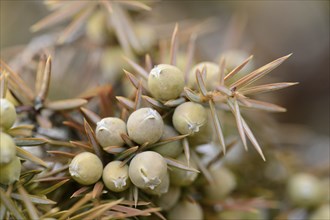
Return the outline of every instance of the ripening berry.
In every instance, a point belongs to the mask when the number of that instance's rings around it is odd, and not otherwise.
[[[176,108],[173,115],[172,120],[174,126],[177,131],[182,134],[188,134],[192,135],[195,133],[199,132],[202,126],[204,126],[207,122],[207,112],[205,108],[201,105],[197,103],[191,102],[186,102],[176,107]]]
[[[150,144],[152,144],[158,141],[161,137],[163,133],[164,127],[164,123],[162,118],[159,113],[155,110],[151,108],[142,108],[133,112],[129,117],[127,123],[127,131],[130,138],[135,142],[139,144],[143,144],[147,142]]]
[[[289,197],[290,199],[295,205],[303,207],[309,207],[314,206],[318,204],[322,201],[323,195],[322,186],[320,181],[315,177],[309,174],[305,173],[300,173],[294,175],[289,179],[287,188]]]
[[[171,220],[196,220],[203,220],[203,210],[201,206],[196,202],[191,202],[187,200],[183,200],[176,204],[173,209],[171,209],[168,213],[168,219]]]
[[[19,179],[21,171],[21,163],[19,158],[15,156],[15,158],[9,163],[5,165],[0,165],[0,183],[6,185],[12,184],[13,183]]]
[[[183,148],[181,140],[177,140],[179,141],[174,141],[159,145],[151,149],[156,152],[157,152],[163,156],[168,157],[174,158],[178,156],[182,153],[183,149]],[[160,137],[160,141],[168,139],[172,137],[180,136],[179,135],[179,133],[171,126],[165,125],[163,134],[161,138]]]
[[[9,100],[1,98],[0,101],[0,127],[7,129],[11,128],[15,121],[17,116],[16,112],[15,107]]]
[[[170,180],[169,175],[167,172],[165,176],[162,180],[160,184],[153,189],[149,188],[141,189],[146,193],[152,195],[161,196],[163,194],[167,193],[170,185]]]
[[[164,194],[160,196],[157,200],[157,205],[163,209],[161,210],[167,211],[174,207],[177,203],[179,199],[181,194],[181,190],[180,187],[174,186],[170,186],[167,193]]]
[[[118,118],[112,117],[103,118],[103,119],[97,123],[96,132],[96,137],[98,141],[102,147],[113,146],[122,146],[124,145],[124,141],[121,136],[121,134],[127,134],[126,129],[126,125],[124,121]]]
[[[103,170],[103,165],[99,157],[92,153],[88,152],[84,152],[75,156],[71,162],[69,166],[69,172],[73,179],[79,183],[83,185],[90,185],[95,183],[101,178]]]
[[[204,78],[204,82],[206,86],[207,90],[214,90],[217,84],[218,85],[220,81],[219,65],[215,63],[211,62],[202,62],[197,64],[191,69],[191,70],[189,74],[188,83],[188,87],[192,88],[193,89],[197,89],[196,71],[199,70],[201,73],[204,67],[206,68],[206,75]]]
[[[212,167],[209,171],[215,183],[213,184],[205,185],[204,187],[204,191],[209,199],[216,200],[220,200],[224,198],[230,194],[235,188],[236,186],[236,182],[234,174],[228,169],[224,167],[216,168],[217,167]]]
[[[171,184],[177,186],[188,186],[192,184],[196,179],[198,175],[198,173],[196,172],[186,170],[174,167],[171,167],[173,168],[169,171]],[[188,166],[188,163],[184,154],[181,154],[176,160]],[[195,169],[197,169],[197,166],[195,162],[191,160],[190,159],[190,164],[189,166]]]
[[[0,132],[0,166],[8,164],[15,158],[16,154],[16,146],[14,140],[8,135],[6,133]]]
[[[121,192],[127,189],[130,185],[130,180],[128,174],[128,165],[126,165],[122,166],[121,161],[113,161],[109,163],[104,167],[102,178],[105,185],[109,190],[116,192]]]
[[[107,26],[107,17],[105,13],[103,11],[99,10],[100,11],[96,11],[91,15],[86,24],[86,35],[93,43],[98,44],[103,44],[110,40],[111,36]]]
[[[147,189],[154,190],[158,186],[164,181],[166,181],[167,175],[167,164],[164,158],[159,154],[155,152],[151,151],[146,151],[136,155],[132,160],[129,165],[129,176],[133,184],[139,188],[143,189]]]
[[[184,88],[184,75],[182,71],[176,67],[171,65],[165,64],[160,64],[156,66],[151,70],[151,71],[148,78],[148,87],[151,94],[157,99],[163,100],[165,101],[173,99],[175,99],[180,96],[180,95]]]

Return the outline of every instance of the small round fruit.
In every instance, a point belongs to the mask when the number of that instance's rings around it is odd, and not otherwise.
[[[148,194],[152,195],[161,196],[163,194],[167,193],[170,185],[170,180],[169,175],[167,172],[165,176],[162,180],[160,184],[153,189],[149,188],[146,188],[142,190]]]
[[[107,19],[106,15],[103,11],[99,10],[97,12],[96,10],[88,20],[86,26],[86,36],[94,43],[99,44],[103,44],[107,42],[110,38],[110,35],[108,31],[107,24]]]
[[[15,107],[11,102],[6,99],[1,98],[0,101],[0,126],[5,129],[7,129],[11,128],[15,121],[17,117]]]
[[[209,171],[213,178],[214,182],[214,183],[209,185],[205,185],[204,190],[208,198],[214,200],[220,200],[224,198],[230,194],[235,188],[236,186],[236,182],[234,174],[231,171],[224,167],[219,168],[215,168],[214,165]]]
[[[162,210],[167,211],[174,207],[178,201],[180,197],[181,193],[181,191],[180,187],[172,186],[170,186],[168,192],[160,196],[157,201],[158,206],[162,208]]]
[[[224,52],[219,56],[223,56],[225,59],[225,64],[226,74],[228,73],[241,64],[249,57],[249,55],[246,51],[240,50],[228,50]],[[252,72],[254,67],[254,65],[253,60],[251,60],[237,73],[232,77],[230,79],[226,80],[226,84],[229,85],[241,78],[248,73]]]
[[[157,99],[163,100],[165,101],[173,99],[179,97],[184,88],[184,75],[182,71],[176,67],[171,65],[165,64],[160,64],[156,66],[150,71],[150,73],[148,79],[148,87],[151,94]]]
[[[103,166],[101,160],[95,154],[88,152],[84,152],[75,156],[71,162],[69,166],[69,170],[70,174],[74,180],[83,185],[90,185],[95,183],[101,178],[103,170]]]
[[[12,184],[13,183],[19,179],[21,171],[21,163],[19,158],[17,157],[16,157],[8,164],[4,165],[0,165],[0,183],[6,185]]]
[[[288,185],[287,191],[288,189],[288,194],[290,199],[295,205],[303,207],[308,207],[313,206],[319,204],[321,200],[322,202],[323,194],[321,184],[319,180],[315,177],[309,174],[305,173],[294,174],[289,180]]]
[[[171,220],[196,220],[202,220],[203,218],[203,211],[200,205],[196,202],[194,203],[187,200],[183,200],[176,204],[175,207],[168,212],[168,219]]]
[[[7,135],[6,133],[0,132],[0,166],[8,164],[15,158],[16,154],[16,146],[11,136]]]
[[[220,55],[225,58],[225,62],[226,70],[227,68],[230,72],[232,70],[244,62],[249,56],[249,55],[246,51],[240,50],[227,50]],[[253,61],[251,61],[243,67],[243,69],[237,74],[246,73],[247,73],[253,70],[254,66]]]
[[[157,186],[161,184],[161,182],[166,180],[167,172],[167,164],[164,158],[159,154],[155,152],[151,151],[146,151],[141,153],[140,153],[135,156],[130,163],[129,168],[129,176],[133,184],[139,188],[144,189],[150,188],[148,189],[154,190]]]
[[[187,186],[192,184],[196,179],[198,175],[198,173],[196,172],[186,170],[174,167],[171,167],[173,168],[169,171],[171,184],[177,186]],[[188,164],[186,158],[184,154],[181,154],[176,160],[188,166]],[[190,161],[190,167],[197,169],[197,166],[195,162],[191,160]]]
[[[124,145],[124,141],[121,136],[121,134],[127,134],[126,129],[126,125],[124,121],[118,118],[112,117],[103,118],[103,119],[97,123],[96,132],[96,137],[98,141],[102,147],[113,146],[122,146]]]
[[[189,74],[188,83],[188,87],[189,87],[193,89],[197,89],[197,86],[196,73],[198,69],[201,73],[203,69],[205,66],[206,70],[206,76],[204,79],[205,84],[207,89],[210,90],[214,90],[217,84],[218,85],[220,81],[219,65],[215,63],[211,62],[202,62],[197,64],[191,69],[191,70]]]
[[[128,165],[125,164],[124,166],[121,165],[122,161],[112,161],[106,165],[103,171],[103,173],[102,178],[105,185],[109,190],[116,192],[121,192],[127,189],[130,185],[130,180],[128,174]]]
[[[163,133],[164,127],[164,123],[162,118],[159,113],[155,110],[151,108],[142,108],[133,112],[129,117],[127,123],[127,129],[129,137],[134,141],[139,144],[143,144],[147,142],[150,144],[152,144],[158,141],[161,137]]]
[[[199,132],[193,134],[189,136],[188,137],[189,142],[190,146],[196,146],[204,144],[206,144],[212,141],[212,138],[214,133],[212,124],[209,118],[208,119],[205,124],[206,125],[201,126]]]
[[[102,49],[102,54],[100,62],[100,67],[102,74],[103,78],[108,82],[112,84],[116,84],[120,80],[124,73],[123,69],[129,70],[131,68],[122,56],[125,54],[121,47],[111,47],[109,48]],[[132,57],[128,57],[132,60],[134,60],[134,58]]]
[[[134,29],[138,38],[140,42],[142,47],[142,51],[136,51],[139,52],[144,52],[150,50],[157,42],[157,36],[155,31],[156,30],[149,26],[151,25],[147,25],[144,23],[134,23]],[[135,49],[137,49],[136,47]]]
[[[176,107],[176,108],[173,115],[172,120],[174,126],[177,131],[182,134],[189,134],[191,135],[200,131],[201,127],[206,125],[207,119],[207,112],[205,108],[201,105],[196,103],[190,102],[186,102]]]
[[[219,219],[232,220],[237,220],[241,219],[248,220],[261,220],[265,219],[261,210],[252,211],[248,211],[230,210],[226,210],[219,212],[217,215]]]
[[[310,220],[329,220],[330,218],[330,204],[328,203],[329,204],[325,204],[317,208],[316,211],[314,211],[310,217]]]
[[[176,141],[175,141],[163,144],[152,148],[153,151],[157,152],[163,156],[174,158],[178,156],[182,153],[183,149],[183,148],[182,144],[180,140]],[[174,137],[179,136],[179,135],[175,129],[171,126],[165,125],[164,127],[164,131],[162,136],[160,139],[160,141],[168,139],[172,137]]]

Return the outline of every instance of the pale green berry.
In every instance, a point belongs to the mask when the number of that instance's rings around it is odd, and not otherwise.
[[[249,56],[249,55],[246,51],[240,50],[227,50],[221,54],[225,59],[225,64],[226,74],[233,70],[235,68],[243,63]],[[225,82],[229,85],[232,83],[243,77],[245,75],[253,71],[254,67],[254,65],[253,60],[250,60],[242,69],[231,78]]]
[[[180,187],[174,186],[170,186],[167,193],[164,194],[160,196],[157,200],[157,205],[163,209],[161,210],[167,211],[174,207],[177,203],[179,199],[181,194],[181,190]]]
[[[199,130],[199,132],[194,133],[188,136],[188,138],[190,146],[195,146],[204,144],[208,143],[212,141],[213,133],[214,135],[213,129],[213,125],[210,119],[210,114],[209,116],[205,124],[206,125],[201,126]]]
[[[200,131],[202,126],[204,126],[207,122],[207,112],[205,108],[201,105],[197,103],[191,102],[186,102],[176,107],[176,108],[173,115],[172,120],[174,126],[177,131],[182,134],[188,134],[192,135]]]
[[[166,101],[168,100],[175,99],[180,96],[184,88],[184,75],[182,71],[176,67],[171,65],[165,64],[160,64],[156,66],[150,71],[150,73],[148,79],[148,86],[149,90],[153,97],[157,99]]]
[[[199,88],[197,86],[196,73],[198,69],[201,72],[201,74],[204,67],[206,68],[206,74],[204,78],[204,82],[208,90],[214,90],[219,83],[220,83],[220,79],[219,66],[218,64],[211,62],[202,62],[197,64],[191,69],[191,70],[189,74],[188,83],[188,87],[193,88],[191,89],[195,89]]]
[[[97,123],[96,132],[96,137],[98,141],[102,147],[115,146],[122,146],[124,145],[124,141],[121,136],[121,134],[127,134],[126,129],[126,125],[124,121],[118,118],[112,117],[103,118],[103,119]]]
[[[1,98],[0,101],[0,127],[7,129],[11,128],[15,121],[17,117],[15,107],[9,100]]]
[[[294,174],[289,180],[287,189],[289,197],[293,204],[298,205],[296,206],[307,207],[314,206],[318,204],[322,201],[323,196],[323,192],[321,182],[315,177],[309,174],[305,173]]]
[[[176,55],[176,62],[175,66],[179,68],[180,70],[184,70],[186,69],[187,61],[187,54],[181,51],[181,52],[179,51]],[[165,56],[165,60],[168,61],[170,61],[171,57],[170,53],[167,53]],[[192,60],[192,64],[196,63],[194,62],[196,61]]]
[[[110,35],[107,26],[107,18],[106,14],[103,11],[99,10],[93,13],[93,14],[88,20],[86,24],[86,36],[94,43],[99,44],[103,44],[110,40]]]
[[[21,163],[19,158],[17,157],[15,157],[11,162],[5,165],[0,165],[0,183],[6,185],[12,184],[13,183],[19,179],[21,171]]]
[[[171,209],[168,213],[168,220],[202,220],[204,219],[203,210],[201,206],[196,202],[191,202],[187,200],[183,200],[176,204],[173,209]]]
[[[159,154],[155,152],[151,151],[146,151],[136,155],[132,160],[129,165],[129,176],[131,180],[134,185],[141,189],[148,189],[153,190],[163,182],[161,181],[166,181],[167,175],[167,164],[164,158]]]
[[[164,178],[163,176],[161,183],[154,188],[152,190],[150,187],[143,189],[142,190],[148,194],[152,195],[161,196],[163,194],[167,193],[170,185],[170,180],[169,175],[167,172]]]
[[[134,29],[142,47],[142,51],[136,51],[139,52],[148,51],[153,46],[157,43],[157,38],[155,30],[149,25],[147,25],[144,23],[135,23],[134,25]]]
[[[101,178],[103,170],[103,165],[99,157],[92,153],[88,152],[84,152],[75,156],[71,162],[69,166],[69,172],[73,179],[79,183],[83,185],[90,185],[95,183]]]
[[[240,50],[227,50],[221,54],[225,59],[225,67],[230,71],[232,70],[244,62],[249,56],[249,55],[246,51]],[[237,74],[243,73],[246,73],[252,71],[254,67],[253,61],[249,61],[249,63],[245,65],[241,71]]]
[[[172,167],[170,171],[169,170],[171,184],[177,186],[188,186],[192,184],[196,179],[198,175],[198,173],[193,171],[190,171],[174,167]],[[176,160],[177,160],[188,167],[188,163],[184,154],[181,154]],[[189,166],[192,168],[197,169],[197,165],[194,161],[190,160]]]
[[[230,210],[224,210],[226,211],[219,212],[217,215],[219,219],[230,220],[244,220],[261,220],[265,219],[263,216],[261,211],[260,210],[252,211],[248,211]]]
[[[16,154],[16,146],[14,140],[8,135],[6,133],[0,132],[0,166],[8,164],[15,158]]]
[[[179,139],[178,141],[173,141],[165,144],[159,145],[151,149],[156,152],[157,152],[163,156],[168,157],[174,158],[178,156],[182,153],[183,149],[182,143]],[[168,139],[172,137],[180,136],[179,135],[179,133],[171,126],[165,125],[163,134],[161,138],[160,137],[160,141]]]
[[[330,218],[330,204],[328,203],[326,204],[325,204],[317,208],[311,215],[309,219],[310,220],[329,220]]]
[[[128,70],[131,68],[128,63],[123,57],[125,55],[123,50],[119,47],[109,47],[111,48],[106,48],[102,50],[102,56],[100,62],[100,67],[102,74],[103,78],[108,82],[112,84],[116,84],[122,77],[124,73],[123,69]],[[134,61],[135,59],[136,58],[130,57],[129,58]]]
[[[224,167],[217,168],[213,166],[209,171],[214,181],[214,183],[210,184],[204,186],[204,191],[206,195],[209,199],[216,200],[221,200],[230,194],[236,187],[236,182],[234,174],[228,169]]]
[[[109,190],[116,192],[121,192],[127,189],[130,185],[130,180],[128,174],[128,165],[126,165],[122,166],[121,161],[113,161],[109,163],[104,167],[102,178],[105,185]]]
[[[163,133],[164,127],[164,123],[162,118],[159,113],[155,110],[151,108],[142,108],[133,112],[129,117],[127,123],[127,129],[129,137],[135,142],[139,144],[143,144],[147,142],[150,144],[152,144],[158,141],[161,137]]]

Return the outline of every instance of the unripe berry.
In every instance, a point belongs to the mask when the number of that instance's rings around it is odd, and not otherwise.
[[[249,55],[246,51],[240,50],[228,50],[221,54],[225,59],[225,67],[230,71],[232,70],[238,66],[243,63],[244,59],[245,61],[249,56]],[[243,67],[243,69],[237,74],[247,73],[253,70],[254,66],[253,61],[250,61],[250,62]]]
[[[174,99],[180,96],[180,95],[184,88],[184,75],[182,71],[176,67],[171,65],[165,64],[159,64],[152,69],[149,75],[148,82],[148,87],[151,94],[157,99],[164,100],[164,101]]]
[[[21,171],[21,163],[19,158],[17,157],[15,157],[11,162],[5,165],[0,165],[0,183],[6,185],[12,184],[13,183],[19,179]]]
[[[141,52],[150,50],[157,42],[157,36],[155,31],[156,30],[151,27],[150,26],[143,23],[135,23],[134,25],[134,29],[138,38],[140,42],[142,47],[142,51],[138,51],[136,52]]]
[[[103,44],[110,40],[110,34],[107,27],[107,19],[106,15],[103,11],[99,10],[100,11],[95,11],[91,17],[88,20],[86,24],[86,36],[94,43],[99,44]]]
[[[236,182],[234,174],[231,171],[224,167],[218,168],[212,167],[209,171],[212,176],[214,180],[214,183],[209,185],[205,185],[204,190],[208,198],[214,200],[220,200],[224,198],[230,194],[235,188],[236,186]]]
[[[153,148],[151,149],[156,152],[157,152],[163,156],[168,157],[174,158],[178,156],[182,153],[183,149],[183,148],[182,144],[180,140],[176,141],[175,141],[160,145]],[[177,131],[171,126],[165,125],[163,134],[159,141],[164,140],[165,140],[179,135]]]
[[[71,162],[69,166],[69,170],[70,174],[74,180],[83,185],[90,185],[95,183],[101,178],[103,170],[103,166],[101,160],[95,154],[88,152],[84,152],[75,156]]]
[[[103,173],[102,178],[105,185],[109,190],[116,192],[121,192],[125,190],[129,187],[131,183],[128,174],[128,165],[125,164],[124,166],[121,165],[122,161],[112,161],[106,165],[103,171]]]
[[[148,194],[152,195],[161,196],[163,194],[167,193],[170,185],[170,180],[169,175],[167,172],[165,176],[162,180],[160,184],[153,189],[149,188],[146,188],[142,190]]]
[[[124,121],[118,118],[112,117],[103,118],[103,119],[97,123],[96,132],[96,137],[98,141],[102,147],[113,146],[120,146],[124,145],[124,141],[121,136],[121,134],[126,134],[126,125]]]
[[[209,114],[209,116],[205,124],[206,125],[201,126],[198,132],[188,136],[188,138],[190,146],[195,146],[204,144],[208,143],[212,141],[213,134],[214,134],[213,130],[213,126]]]
[[[175,205],[175,207],[168,212],[168,219],[171,220],[196,220],[202,220],[203,218],[203,210],[201,206],[196,202],[194,203],[187,200],[184,200]]]
[[[197,172],[189,171],[174,167],[171,167],[173,168],[169,171],[171,184],[177,186],[187,186],[192,184],[196,179],[198,175],[198,173]],[[188,163],[184,154],[181,154],[176,160],[188,166]],[[195,162],[191,160],[190,163],[190,167],[197,169],[197,166]]]
[[[15,158],[16,154],[16,146],[13,140],[10,136],[5,133],[0,132],[0,166],[8,164]]]
[[[7,129],[11,128],[15,121],[17,117],[15,107],[11,102],[6,99],[1,98],[0,101],[0,127]]]
[[[172,120],[174,126],[177,131],[182,134],[188,134],[192,135],[200,131],[201,127],[206,125],[207,119],[207,112],[203,106],[199,104],[192,102],[186,102],[176,107],[176,108],[173,115]]]
[[[161,181],[166,181],[167,173],[167,164],[163,157],[159,154],[155,152],[151,151],[147,151],[140,153],[135,156],[130,163],[129,168],[129,176],[133,184],[139,188],[144,189],[148,189],[153,190],[163,182]]]
[[[266,219],[261,211],[262,210],[249,211],[231,210],[226,210],[219,212],[217,215],[219,219],[232,220],[240,220],[238,219],[247,220],[262,220]]]
[[[150,144],[152,144],[158,141],[162,135],[163,133],[164,127],[164,123],[162,118],[159,113],[155,110],[151,108],[142,108],[133,112],[129,117],[127,123],[127,129],[129,137],[134,141],[139,144],[143,144],[147,142]]]
[[[319,180],[315,177],[309,174],[305,173],[294,174],[289,180],[288,185],[287,191],[288,189],[288,194],[290,199],[295,205],[303,207],[308,207],[313,206],[318,204],[322,201],[323,195],[321,184]]]
[[[159,197],[156,203],[163,209],[161,210],[167,211],[174,207],[177,203],[179,199],[181,194],[181,190],[180,187],[172,186],[170,186],[168,192],[164,194]]]
[[[191,69],[191,70],[189,74],[188,83],[188,87],[189,87],[193,89],[197,89],[196,72],[198,69],[201,73],[203,69],[205,66],[206,70],[206,75],[204,79],[204,82],[208,90],[214,90],[217,84],[218,85],[220,81],[219,65],[215,63],[211,62],[202,62],[197,64]]]

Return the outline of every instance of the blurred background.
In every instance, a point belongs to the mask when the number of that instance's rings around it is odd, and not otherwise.
[[[292,53],[294,55],[270,74],[274,83],[278,81],[299,82],[298,86],[276,92],[271,95],[275,103],[287,107],[288,112],[274,115],[280,122],[291,124],[285,132],[290,137],[290,126],[297,128],[300,132],[301,147],[307,152],[307,160],[313,155],[319,159],[320,157],[329,162],[329,49],[329,1],[162,1],[154,4],[152,11],[145,14],[154,25],[161,24],[171,24],[177,21],[198,20],[205,20],[212,18],[215,24],[215,30],[200,37],[196,43],[201,60],[216,60],[219,53],[228,47],[241,49],[245,49],[254,55],[254,61],[258,67],[279,57]],[[1,0],[1,57],[7,56],[5,48],[17,48],[28,43],[36,36],[41,32],[33,33],[29,31],[30,26],[50,13],[41,1],[9,1]],[[233,30],[235,24],[237,28]]]

